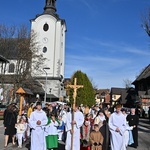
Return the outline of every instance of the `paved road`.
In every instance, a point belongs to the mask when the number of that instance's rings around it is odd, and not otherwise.
[[[138,150],[150,150],[150,121],[149,123],[148,119],[140,119],[139,126],[139,133],[138,131],[139,135],[139,139],[138,137],[139,145],[137,149]],[[136,150],[134,148],[128,147],[127,150]]]
[[[4,131],[3,122],[4,121],[0,120],[0,150],[29,150],[29,141],[28,141],[23,144],[23,148],[21,149],[16,146],[12,146],[12,145],[13,144],[9,143],[7,148],[4,148]],[[65,148],[65,144],[63,142],[59,142],[59,149],[57,150],[64,150]]]
[[[150,137],[150,124],[148,120],[146,119],[140,119],[139,128],[139,148],[138,146],[137,150],[150,150],[150,141],[149,143]],[[0,150],[18,150],[20,149],[16,147],[18,146],[14,146],[14,148],[10,143],[7,148],[4,149],[4,129],[2,123],[2,121],[0,121]],[[23,146],[22,150],[30,150],[26,147],[28,147],[28,143],[30,142],[27,142],[23,144]],[[64,150],[64,145],[65,147],[64,143],[59,143],[59,150]],[[136,149],[132,148],[128,147],[127,150],[134,150]]]

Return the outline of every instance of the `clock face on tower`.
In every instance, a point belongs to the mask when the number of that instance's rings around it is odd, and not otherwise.
[[[42,39],[43,43],[47,43],[48,42],[48,38],[46,37],[45,37]]]

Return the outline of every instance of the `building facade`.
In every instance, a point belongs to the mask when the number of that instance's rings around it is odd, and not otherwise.
[[[98,89],[94,92],[96,92],[95,97],[95,102],[98,104],[102,105],[102,107],[106,107],[109,103],[110,105],[110,90],[108,89]]]
[[[124,88],[112,87],[111,90],[110,95],[111,99],[110,102],[112,106],[115,106],[117,104],[121,104],[125,107],[132,108],[130,107],[134,107],[136,106],[136,102],[138,99],[137,94],[134,88],[132,87],[128,88]]]
[[[150,106],[150,63],[149,65],[145,67],[141,73],[140,73],[132,84],[135,86],[135,90],[137,91],[139,99],[140,104],[141,102],[142,107],[146,114],[148,114],[148,110]]]
[[[42,14],[38,15],[33,19],[31,21],[31,38],[34,33],[35,36],[34,43],[37,43],[38,52],[38,56],[42,56],[44,58],[44,62],[41,67],[35,70],[33,61],[36,61],[36,57],[29,60],[31,62],[29,66],[27,59],[22,56],[24,52],[28,53],[31,51],[24,51],[24,49],[20,49],[20,54],[22,53],[20,60],[18,60],[18,44],[18,39],[12,38],[10,41],[9,49],[5,56],[9,61],[9,63],[2,63],[0,73],[0,78],[1,84],[4,88],[3,93],[5,95],[3,100],[8,102],[11,98],[6,98],[12,94],[6,94],[9,93],[15,93],[15,88],[14,86],[18,87],[16,84],[24,88],[29,88],[34,94],[34,98],[37,94],[42,101],[46,98],[46,101],[53,101],[63,99],[64,95],[64,87],[63,82],[64,78],[65,56],[65,44],[66,24],[64,19],[60,19],[58,14],[56,12],[56,0],[47,0],[44,7],[44,11]],[[18,69],[18,63],[21,60],[23,62]],[[2,53],[7,51],[2,49],[0,52]],[[32,48],[32,46],[28,46],[28,50]],[[25,64],[24,67],[21,67],[22,64]],[[10,96],[13,98],[14,100],[14,96]]]
[[[46,98],[50,100],[51,96],[54,96],[62,100],[64,91],[63,84],[64,76],[65,56],[65,40],[66,28],[66,24],[64,19],[60,19],[58,14],[56,12],[56,0],[47,0],[45,4],[44,11],[41,15],[36,16],[36,18],[31,20],[31,32],[35,34],[36,34],[36,39],[35,39],[39,46],[39,52],[45,59],[43,66],[43,68],[41,68],[42,72],[38,72],[38,71],[33,69],[32,72],[32,76],[37,80],[43,85],[44,90],[46,90]]]

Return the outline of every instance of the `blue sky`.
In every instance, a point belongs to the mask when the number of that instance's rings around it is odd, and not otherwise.
[[[99,88],[124,87],[124,80],[128,79],[134,81],[136,77],[144,67],[150,63],[150,38],[146,34],[141,26],[142,22],[142,16],[146,14],[150,5],[150,0],[57,0],[57,12],[61,18],[66,20],[67,27],[66,40],[66,56],[65,73],[65,77],[70,77],[76,70],[80,70],[88,75],[94,84]],[[27,24],[30,29],[30,24],[29,20],[33,18],[38,14],[42,14],[45,3],[45,0],[1,0],[0,11],[0,24],[3,23],[7,25],[16,25]]]

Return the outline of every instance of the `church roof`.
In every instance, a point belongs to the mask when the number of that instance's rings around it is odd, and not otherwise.
[[[30,89],[33,94],[39,94],[44,95],[44,93],[45,93],[43,88],[42,87],[42,86],[36,79],[32,78],[28,79],[26,80],[28,81],[25,81],[22,88],[26,90],[26,93],[27,91],[29,93],[28,89]],[[0,75],[0,81],[3,80],[3,83],[6,84],[13,84],[14,82],[16,74],[15,76],[15,74],[11,75],[4,74],[6,75]]]
[[[59,16],[56,14],[56,0],[46,0],[45,6],[44,9],[44,14],[48,14],[53,15],[57,17]]]
[[[0,56],[0,62],[2,62],[9,63],[9,62],[6,58],[1,55]]]
[[[36,18],[32,19],[31,20],[31,21],[34,20],[39,17],[40,16],[45,15],[43,14],[47,14],[50,15],[54,17],[58,20],[62,20],[62,23],[66,23],[65,22],[64,20],[59,18],[59,15],[55,12],[57,11],[56,6],[56,0],[46,0],[45,4],[44,11],[42,14],[38,14],[37,13]]]
[[[50,15],[56,18],[56,19],[61,21],[61,24],[66,26],[66,21],[65,20],[60,18],[58,14],[55,12],[57,11],[56,6],[56,0],[46,0],[45,7],[44,8],[44,12],[41,14],[37,14],[36,17],[30,20],[30,21],[34,20],[33,21],[37,18],[45,14]],[[66,30],[67,32],[67,29]]]

